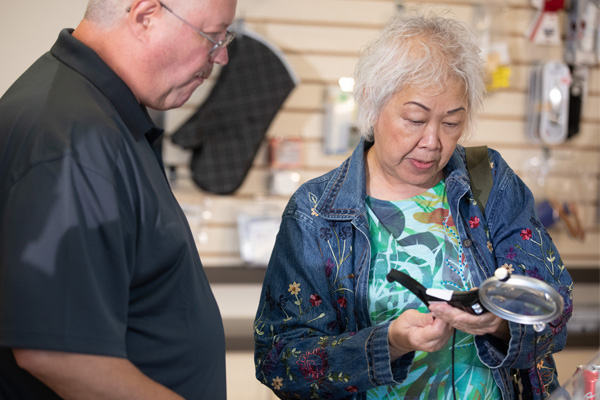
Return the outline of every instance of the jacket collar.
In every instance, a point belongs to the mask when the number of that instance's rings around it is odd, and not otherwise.
[[[332,172],[332,176],[320,199],[315,208],[319,214],[328,219],[343,220],[353,219],[365,211],[366,186],[365,163],[365,151],[373,144],[362,139],[355,149],[353,153],[342,165]]]
[[[457,145],[453,153],[444,170],[444,175],[447,182],[456,180],[460,183],[464,184],[468,184],[468,181],[466,168],[465,151],[464,147],[461,145]]]
[[[351,155],[341,166],[334,170],[326,188],[315,208],[317,212],[325,218],[337,220],[346,220],[355,218],[366,211],[365,201],[366,195],[365,151],[374,144],[362,139]],[[463,146],[458,144],[444,170],[444,174],[449,186],[454,182],[459,183],[463,192],[468,184],[468,179],[465,167],[465,154]]]

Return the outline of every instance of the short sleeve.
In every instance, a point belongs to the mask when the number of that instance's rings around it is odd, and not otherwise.
[[[116,184],[110,177],[84,168],[68,155],[57,159],[35,165],[10,187],[0,200],[1,233],[0,248],[0,274],[0,346],[44,349],[125,357],[125,333],[127,316],[128,276],[126,242],[127,230],[119,209]]]

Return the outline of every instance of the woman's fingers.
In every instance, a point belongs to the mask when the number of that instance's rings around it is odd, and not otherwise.
[[[439,350],[445,345],[451,336],[453,331],[452,327],[442,320],[433,318],[432,314],[421,313],[416,310],[407,310],[391,323],[389,331],[389,338],[390,346],[396,349],[404,352],[408,352],[417,350],[430,352]]]
[[[479,315],[474,315],[444,303],[435,303],[430,305],[429,309],[433,317],[440,319],[455,328],[467,333],[475,335],[494,334],[500,331],[505,332],[508,326],[506,322],[502,319],[489,312]]]

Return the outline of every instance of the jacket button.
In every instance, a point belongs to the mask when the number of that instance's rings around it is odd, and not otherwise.
[[[472,240],[468,239],[465,239],[463,242],[463,247],[471,247],[473,243],[472,244]]]

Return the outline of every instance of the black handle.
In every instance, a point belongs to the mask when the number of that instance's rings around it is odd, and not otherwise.
[[[475,315],[479,315],[487,311],[480,302],[479,297],[478,289],[467,291],[453,291],[450,299],[447,303],[454,307]],[[416,295],[428,308],[430,301],[444,301],[441,299],[427,294],[427,289],[421,284],[407,274],[397,270],[392,269],[387,275],[386,277],[389,282],[396,281]]]

